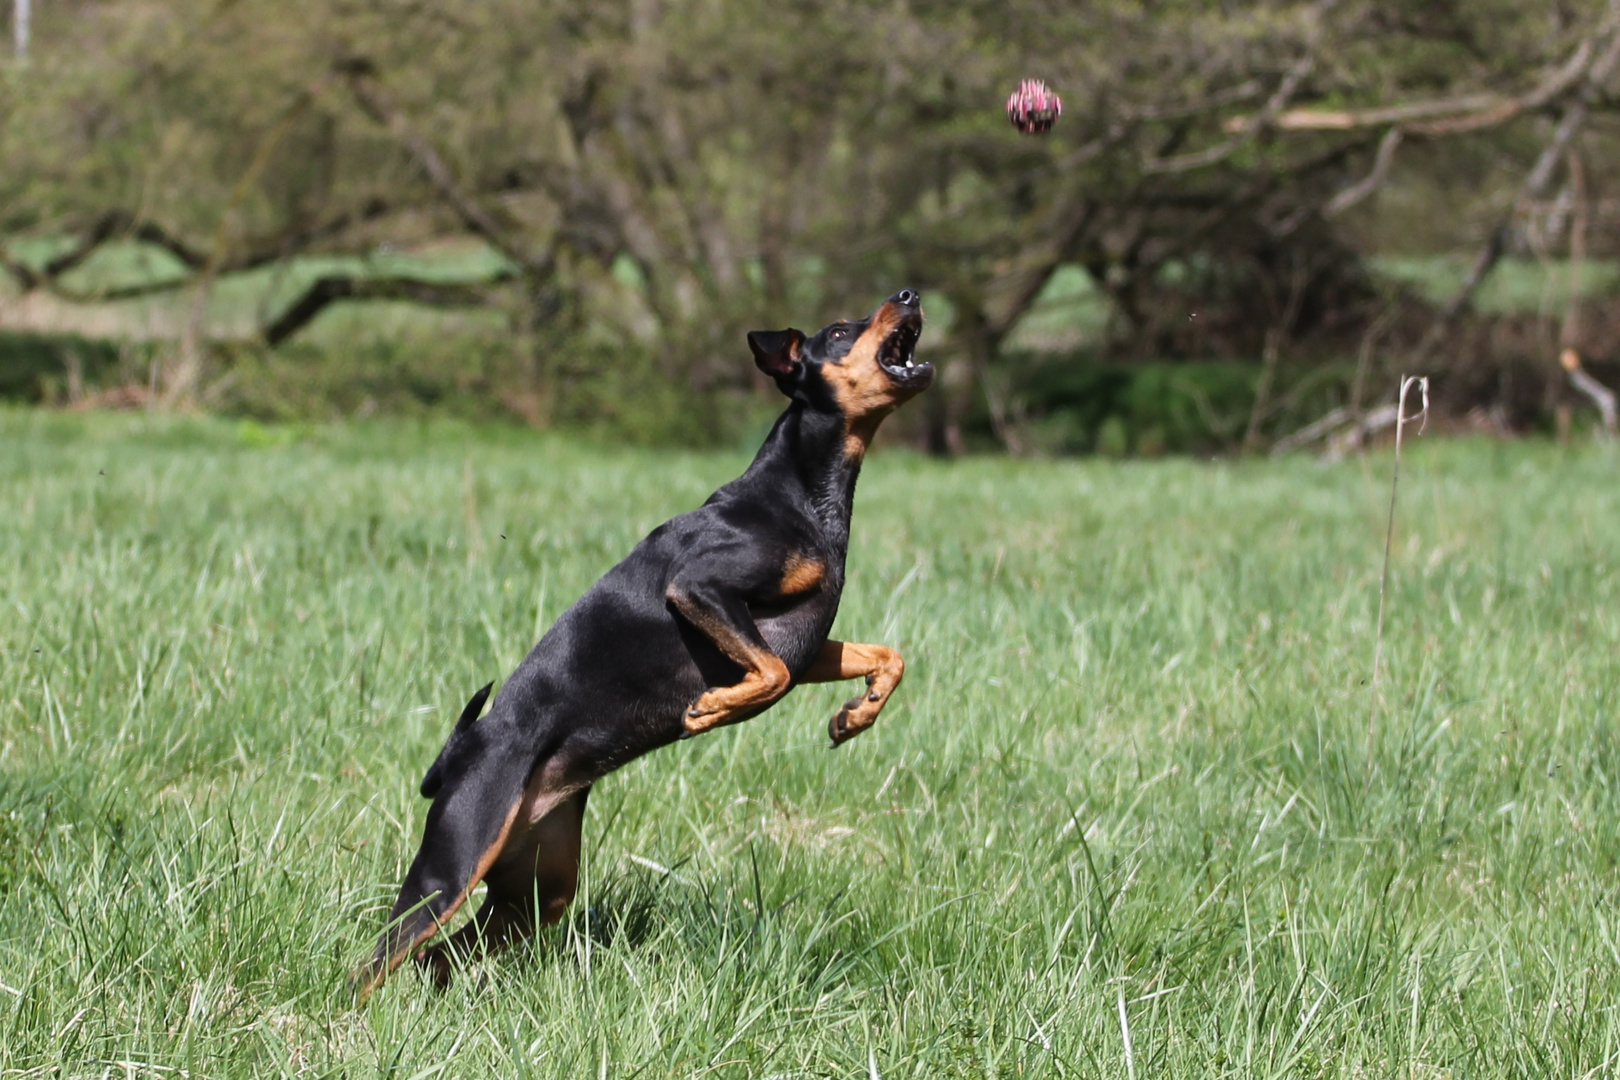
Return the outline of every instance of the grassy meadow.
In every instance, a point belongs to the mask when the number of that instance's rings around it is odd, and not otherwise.
[[[583,890],[568,919],[523,950],[473,965],[443,994],[406,971],[357,1012],[342,985],[381,925],[427,809],[415,786],[471,690],[510,671],[542,628],[646,531],[737,473],[748,455],[626,451],[513,431],[395,422],[294,429],[201,420],[0,410],[0,1077],[380,1077],[1587,1077],[1620,1068],[1620,490],[1617,454],[1603,448],[1419,439],[1406,459],[1389,598],[1384,706],[1369,729],[1369,678],[1390,462],[1020,462],[874,454],[862,483],[839,637],[896,644],[909,659],[908,678],[872,733],[829,753],[824,723],[853,687],[804,687],[764,717],[651,755],[599,784],[590,805]]]

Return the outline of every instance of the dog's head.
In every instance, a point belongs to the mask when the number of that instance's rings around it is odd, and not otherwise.
[[[747,337],[759,369],[773,378],[783,393],[815,410],[841,414],[852,432],[874,425],[895,408],[930,386],[935,376],[933,365],[915,360],[914,351],[923,323],[919,292],[903,288],[867,318],[856,322],[838,321],[809,336],[796,329],[751,332]]]

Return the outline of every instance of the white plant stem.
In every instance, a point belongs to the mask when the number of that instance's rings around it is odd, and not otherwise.
[[[1387,592],[1394,533],[1404,427],[1407,423],[1422,420],[1419,435],[1425,429],[1429,408],[1429,381],[1427,377],[1402,376],[1397,403],[1395,446],[1391,490],[1380,584],[1379,601],[1371,682],[1366,761],[1366,776],[1370,779],[1378,710],[1382,644],[1387,601]],[[1414,386],[1420,390],[1422,406],[1416,415],[1407,414],[1407,395]]]

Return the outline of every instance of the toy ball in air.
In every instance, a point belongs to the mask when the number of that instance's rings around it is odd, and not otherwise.
[[[1014,127],[1024,134],[1044,134],[1050,130],[1062,111],[1061,99],[1040,80],[1024,79],[1007,101],[1007,115]]]

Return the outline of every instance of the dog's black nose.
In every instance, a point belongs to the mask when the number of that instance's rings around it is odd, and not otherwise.
[[[890,302],[906,307],[912,307],[920,304],[920,293],[915,290],[907,288],[896,293],[890,298]]]

